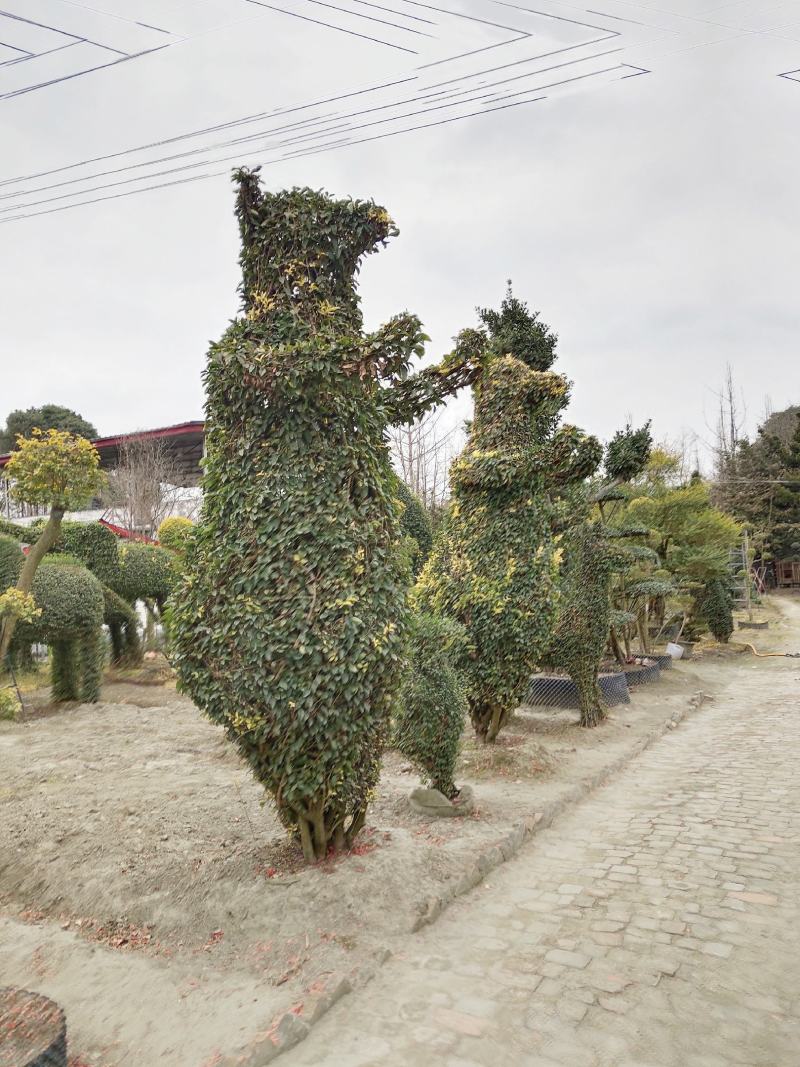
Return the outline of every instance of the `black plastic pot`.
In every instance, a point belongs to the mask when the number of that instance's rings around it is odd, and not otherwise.
[[[576,709],[580,707],[578,689],[572,679],[562,675],[536,674],[531,677],[526,696],[526,704],[533,706]],[[605,706],[611,707],[630,702],[626,678],[623,672],[599,674],[598,681]]]
[[[688,659],[692,658],[694,647],[694,642],[680,641],[675,642],[683,649],[683,659]]]
[[[63,1010],[52,1000],[30,991],[14,988],[0,988],[0,1064],[11,1064],[15,1067],[67,1067],[67,1045],[65,1016]]]
[[[646,684],[656,681],[660,678],[660,668],[658,663],[649,658],[647,658],[638,663],[625,667],[621,673],[625,673],[627,680],[627,684],[629,688]]]

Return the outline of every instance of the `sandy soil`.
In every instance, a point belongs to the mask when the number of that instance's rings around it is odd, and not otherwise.
[[[389,753],[367,829],[350,855],[306,869],[283,834],[260,790],[220,731],[172,688],[119,681],[106,685],[103,704],[78,707],[0,727],[0,984],[24,985],[55,997],[67,1010],[74,1067],[120,1067],[161,1062],[178,1067],[212,1066],[218,1053],[235,1054],[285,1009],[300,1006],[337,976],[401,950],[424,900],[444,888],[513,825],[616,760],[698,691],[712,694],[735,682],[737,671],[769,665],[736,652],[708,652],[663,674],[660,684],[642,688],[597,731],[582,731],[572,713],[521,709],[495,749],[480,749],[467,737],[459,780],[474,785],[479,809],[468,819],[431,822],[411,813],[406,798],[418,779],[395,753]],[[769,607],[773,628],[736,635],[761,647],[778,647],[794,629],[797,605],[780,600]]]

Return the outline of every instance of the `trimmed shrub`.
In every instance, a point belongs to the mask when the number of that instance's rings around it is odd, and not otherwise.
[[[163,520],[157,530],[157,538],[161,546],[173,552],[180,557],[184,555],[195,524],[190,519],[180,516],[172,516]]]
[[[406,614],[406,580],[398,550],[398,509],[386,437],[387,423],[409,421],[465,382],[469,354],[446,371],[438,367],[409,376],[410,359],[424,350],[419,320],[404,313],[370,335],[364,335],[354,278],[363,255],[376,251],[396,229],[386,211],[371,202],[334,199],[306,188],[271,194],[261,191],[256,171],[239,171],[237,212],[242,240],[243,314],[211,350],[205,375],[207,391],[203,513],[187,553],[184,580],[171,605],[170,642],[182,686],[213,721],[221,723],[275,803],[280,819],[299,838],[308,861],[349,845],[363,824],[400,684]]]
[[[137,613],[134,607],[108,586],[103,585],[104,609],[104,622],[108,627],[111,640],[111,663],[117,666],[132,666],[140,663],[143,657],[143,649],[139,634]]]
[[[4,688],[0,688],[0,722],[5,721],[15,721],[21,709],[20,701],[14,688],[9,687]]]
[[[570,426],[559,427],[560,414],[569,401],[569,386],[565,378],[538,366],[549,366],[553,358],[543,341],[551,335],[509,294],[500,313],[481,313],[490,334],[477,333],[484,352],[484,366],[475,386],[475,411],[467,446],[451,468],[452,504],[415,589],[416,605],[422,610],[451,617],[465,625],[469,647],[463,665],[467,677],[471,718],[479,739],[493,741],[523,695],[529,678],[550,641],[557,603],[560,551],[553,537],[554,497],[594,472],[603,454],[599,442]],[[513,341],[523,358],[500,352]],[[528,338],[523,313],[528,316]]]
[[[87,523],[69,522],[62,522],[60,536],[51,552],[71,555],[79,560],[104,583],[113,584],[117,573],[118,565],[118,540],[112,531],[98,522]]]
[[[716,640],[726,644],[734,630],[734,624],[732,612],[732,598],[729,588],[722,579],[717,578],[708,583],[703,591],[699,604],[700,614],[707,624],[710,631]]]
[[[113,581],[109,583],[115,591],[131,603],[135,603],[137,600],[154,601],[161,611],[172,592],[178,579],[179,570],[178,559],[174,553],[163,547],[132,541],[118,546],[118,566]]]
[[[34,623],[19,623],[13,644],[29,645],[36,642],[49,645],[52,653],[52,693],[54,701],[77,700],[96,702],[99,698],[105,649],[102,630],[104,606],[102,584],[85,567],[60,561],[57,556],[50,556],[34,575],[32,592],[41,615]]]
[[[463,680],[455,664],[462,652],[465,636],[464,628],[453,621],[427,614],[413,616],[410,631],[409,664],[395,719],[394,746],[422,772],[427,783],[451,799],[457,794],[454,777],[468,704]]]
[[[402,511],[400,519],[400,530],[404,535],[413,539],[414,547],[412,562],[412,567],[414,578],[418,575],[427,560],[432,546],[433,536],[431,520],[424,506],[418,497],[398,478],[396,489],[396,494],[402,506]]]
[[[0,532],[0,592],[15,584],[19,576],[24,557],[20,544],[15,538]]]
[[[5,519],[0,518],[0,536],[13,538],[15,542],[32,543],[38,535],[35,527],[28,527],[17,524]]]
[[[606,717],[598,680],[598,672],[608,637],[611,612],[610,588],[617,557],[599,526],[588,522],[570,530],[564,538],[565,565],[563,569],[559,610],[550,648],[544,659],[550,665],[567,671],[578,689],[582,726],[594,727]]]

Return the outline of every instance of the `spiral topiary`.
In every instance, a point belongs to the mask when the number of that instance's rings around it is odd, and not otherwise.
[[[394,746],[424,773],[428,785],[451,799],[457,794],[454,778],[467,707],[466,689],[456,664],[461,655],[465,634],[463,628],[452,620],[427,614],[412,616],[409,645],[409,664],[394,722]]]

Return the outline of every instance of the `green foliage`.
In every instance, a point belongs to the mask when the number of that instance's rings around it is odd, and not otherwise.
[[[190,519],[180,516],[172,516],[163,520],[158,528],[157,537],[160,544],[180,557],[184,555],[195,524]]]
[[[370,201],[335,200],[307,188],[264,194],[254,170],[237,173],[243,314],[210,351],[206,372],[207,402],[203,513],[187,553],[184,580],[172,603],[169,635],[182,686],[212,720],[222,724],[272,798],[284,824],[299,835],[307,860],[348,845],[363,824],[399,685],[404,643],[406,579],[397,550],[399,510],[385,437],[388,421],[411,421],[470,377],[472,349],[460,350],[445,364],[409,376],[411,358],[422,353],[425,337],[415,316],[401,314],[371,335],[364,335],[354,280],[360,261],[398,231],[386,211]]]
[[[481,369],[474,386],[475,411],[467,446],[451,468],[453,502],[414,592],[419,609],[453,618],[465,627],[469,646],[463,665],[467,676],[471,719],[479,737],[493,741],[514,707],[538,661],[549,643],[556,608],[560,554],[552,533],[555,497],[594,472],[602,455],[599,443],[571,426],[559,426],[561,413],[568,403],[569,389],[566,379],[550,371],[531,369],[541,360],[553,362],[536,348],[523,345],[524,360],[514,354],[498,355],[512,336],[525,336],[519,308],[514,308],[514,331],[506,330],[504,315],[510,296],[497,316],[481,313],[489,332],[472,331],[469,344],[481,354],[476,363]],[[531,331],[536,332],[535,316],[526,313]]]
[[[595,727],[606,717],[598,682],[598,671],[605,649],[612,620],[611,591],[612,576],[627,560],[625,553],[599,522],[585,522],[570,529],[564,537],[564,558],[558,615],[549,649],[543,658],[546,663],[568,672],[578,689],[581,714],[581,726]]]
[[[790,407],[771,416],[760,429],[758,437],[752,442],[745,440],[740,442],[734,455],[725,457],[721,463],[714,491],[715,499],[723,509],[748,526],[752,543],[758,555],[765,560],[800,560],[800,408]]]
[[[478,309],[478,315],[487,332],[489,340],[489,350],[494,357],[512,355],[531,369],[539,371],[548,371],[556,359],[557,335],[551,332],[548,326],[541,322],[537,311],[530,312],[526,303],[513,296],[510,281],[499,311],[486,308]]]
[[[104,583],[114,583],[118,568],[118,539],[107,527],[98,522],[85,523],[71,522],[62,522],[59,538],[51,551],[55,553],[65,553],[78,559]]]
[[[30,623],[20,623],[15,634],[15,645],[19,647],[38,642],[50,645],[53,657],[53,700],[81,700],[94,703],[99,699],[103,657],[102,628],[104,609],[102,583],[83,566],[59,560],[58,556],[50,556],[38,569],[33,580],[32,593],[42,616]]]
[[[432,546],[433,536],[431,520],[424,506],[417,496],[398,478],[395,491],[402,507],[400,519],[400,528],[401,534],[412,539],[414,544],[411,563],[414,576],[418,575],[427,560]]]
[[[4,429],[0,431],[0,453],[7,453],[15,447],[17,436],[30,437],[34,427],[44,431],[51,429],[61,430],[91,440],[98,437],[96,428],[77,413],[68,408],[57,405],[49,404],[38,407],[32,407],[26,410],[16,409],[8,415]]]
[[[32,532],[31,528],[17,524],[5,519],[0,519],[0,535],[11,537],[17,542],[30,543],[35,540],[35,536]]]
[[[604,463],[606,477],[617,483],[625,483],[630,481],[644,470],[651,456],[652,440],[649,421],[635,431],[629,422],[624,430],[617,431],[606,447]]]
[[[175,587],[180,570],[177,556],[166,548],[139,542],[129,541],[119,546],[117,572],[110,583],[115,591],[131,603],[138,600],[153,601],[162,608]]]
[[[428,784],[450,798],[457,794],[454,778],[463,727],[468,705],[463,681],[455,665],[461,654],[466,635],[462,627],[451,620],[427,614],[413,615],[410,630],[410,660],[395,719],[394,746],[409,759],[425,776]]]
[[[16,449],[6,464],[4,474],[12,481],[11,494],[16,499],[30,504],[46,506],[62,512],[84,506],[105,485],[105,476],[99,467],[99,453],[89,441],[66,432],[52,429],[45,432],[34,429],[28,439],[18,438]]]
[[[734,623],[732,613],[732,599],[729,586],[722,578],[714,578],[704,589],[698,600],[698,609],[697,613],[707,624],[709,629],[716,640],[723,643],[728,641],[734,629]]]
[[[130,666],[140,663],[143,657],[143,650],[138,630],[138,619],[135,608],[108,586],[103,585],[104,609],[104,621],[109,629],[112,649],[111,658],[112,664]]]
[[[24,558],[20,544],[15,538],[0,532],[0,589],[4,589],[16,583]]]
[[[10,687],[0,688],[0,722],[7,721],[15,721],[21,709],[21,705],[15,689]]]

